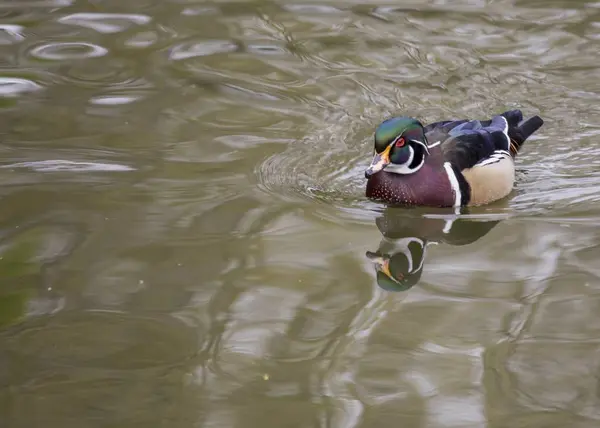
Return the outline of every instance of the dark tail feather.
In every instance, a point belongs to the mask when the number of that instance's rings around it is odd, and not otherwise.
[[[524,142],[542,126],[544,122],[540,117],[536,115],[528,119],[518,126],[510,127],[508,133],[511,140],[511,151],[514,157],[518,153],[522,146]]]
[[[512,128],[517,126],[523,119],[523,115],[521,110],[516,109],[514,110],[507,111],[501,114],[507,121],[509,128]]]

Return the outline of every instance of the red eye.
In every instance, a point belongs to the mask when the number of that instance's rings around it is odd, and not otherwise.
[[[401,137],[396,140],[395,145],[397,147],[401,147],[405,145],[405,139],[402,137]]]

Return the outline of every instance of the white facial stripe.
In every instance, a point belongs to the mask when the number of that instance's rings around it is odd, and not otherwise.
[[[460,186],[457,178],[449,162],[445,162],[444,167],[448,176],[451,187],[454,192],[455,199],[454,203],[454,207],[460,207],[461,203],[461,196]]]
[[[413,148],[409,146],[408,148],[410,152],[410,155],[408,161],[407,160],[406,165],[411,165],[414,158],[414,150]]]

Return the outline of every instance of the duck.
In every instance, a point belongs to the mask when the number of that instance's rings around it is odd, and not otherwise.
[[[525,141],[543,125],[544,121],[537,114],[523,121],[523,111],[516,109],[503,112],[486,120],[446,120],[423,125],[418,119],[407,116],[398,116],[385,120],[376,128],[374,138],[374,157],[365,172],[367,198],[389,204],[399,205],[455,208],[486,205],[508,196],[513,188],[515,180],[515,160]]]

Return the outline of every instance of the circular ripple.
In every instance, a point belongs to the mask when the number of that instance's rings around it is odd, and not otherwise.
[[[320,153],[307,147],[303,150],[296,147],[270,157],[261,165],[258,172],[261,182],[265,188],[284,197],[293,194],[310,198],[331,198],[339,202],[350,202],[362,196],[361,175],[364,168],[362,156],[350,156],[344,153]]]
[[[170,52],[169,59],[176,61],[190,58],[208,56],[212,55],[233,52],[239,48],[236,44],[226,40],[211,40],[213,41],[193,42],[186,42],[173,47]]]
[[[332,125],[324,127],[322,131],[302,141],[295,143],[285,151],[274,155],[265,160],[256,170],[261,188],[273,196],[289,201],[312,201],[318,203],[319,216],[334,220],[341,218],[363,222],[372,220],[374,213],[380,211],[381,205],[368,201],[365,197],[365,187],[364,170],[368,165],[370,154],[368,146],[370,142],[365,141],[368,136],[363,130],[371,128],[362,124],[353,125],[344,121],[338,121]]]
[[[91,367],[129,370],[169,366],[185,360],[196,351],[197,343],[196,332],[185,327],[179,320],[165,316],[142,317],[114,311],[63,312],[51,317],[33,319],[4,334],[0,348],[0,353],[8,351],[17,358],[39,359],[45,365],[51,365],[55,367]]]
[[[139,14],[123,14],[101,13],[76,13],[61,18],[57,21],[63,24],[74,25],[92,29],[100,33],[108,34],[121,32],[126,30],[133,25],[141,25],[148,24],[152,19],[151,17]]]
[[[8,45],[17,43],[23,41],[25,38],[23,34],[24,30],[24,26],[16,25],[2,24],[0,27],[0,45]]]
[[[95,105],[108,106],[113,106],[130,104],[135,102],[142,98],[141,96],[125,95],[124,94],[118,95],[110,95],[94,97],[90,99],[90,103]]]
[[[36,58],[44,60],[51,60],[55,61],[80,59],[100,57],[106,55],[109,51],[105,48],[91,43],[77,42],[71,42],[67,43],[50,43],[39,46],[31,50],[30,55]]]
[[[13,96],[17,96],[23,93],[31,92],[36,91],[42,89],[42,87],[33,81],[22,78],[10,77],[0,77],[0,96],[6,97]]]
[[[82,86],[99,88],[105,90],[109,88],[119,91],[144,91],[151,88],[151,84],[139,74],[134,74],[135,70],[131,62],[124,59],[116,59],[109,61],[102,61],[97,63],[84,61],[71,65],[68,69],[63,72],[63,77],[68,78],[69,83],[75,83]]]

